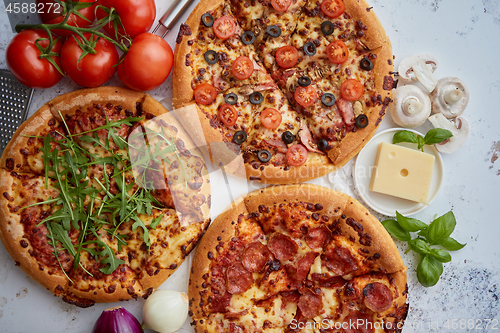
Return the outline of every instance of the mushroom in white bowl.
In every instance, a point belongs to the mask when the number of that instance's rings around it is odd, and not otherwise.
[[[452,137],[438,144],[435,144],[436,149],[440,152],[449,154],[454,152],[460,148],[464,143],[469,135],[470,131],[470,126],[468,120],[463,116],[459,116],[451,120],[446,118],[442,113],[438,113],[433,115],[428,118],[434,127],[449,130],[453,135]]]
[[[442,113],[446,118],[451,119],[461,115],[464,111],[469,101],[469,92],[467,87],[463,81],[455,77],[446,77],[439,80],[434,91],[430,95],[432,107],[432,113]]]
[[[434,78],[433,73],[439,65],[438,59],[434,55],[427,53],[413,55],[403,59],[398,66],[398,72],[400,80],[404,83],[411,83],[420,82],[425,89],[429,92],[432,92],[436,86],[438,81]]]
[[[393,95],[394,101],[390,106],[390,112],[393,119],[398,125],[407,128],[413,128],[422,125],[427,119],[431,113],[431,102],[429,96],[420,87],[413,85],[407,85],[396,88]]]

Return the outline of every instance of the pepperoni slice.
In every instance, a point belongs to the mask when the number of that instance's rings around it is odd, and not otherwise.
[[[268,245],[269,250],[273,253],[278,260],[292,260],[297,252],[298,248],[297,244],[291,239],[287,236],[280,233],[276,233],[270,238]]]
[[[296,278],[299,282],[305,280],[314,261],[317,255],[317,253],[312,251],[307,253],[298,261]]]
[[[272,254],[266,246],[259,242],[255,242],[250,244],[245,248],[242,258],[242,264],[247,271],[251,272],[260,272],[271,259],[272,261]]]
[[[354,258],[349,250],[345,248],[341,247],[329,247],[326,251],[324,255],[324,262],[325,266],[338,276],[344,276],[357,269],[358,267]]]
[[[393,296],[391,290],[385,284],[378,282],[374,282],[367,284],[363,290],[364,299],[364,303],[366,307],[375,312],[383,312],[391,308],[393,301]]]
[[[374,329],[373,318],[371,315],[354,310],[355,311],[350,312],[348,316],[344,320],[342,327],[345,327],[344,333],[371,333],[375,332]]]
[[[301,288],[300,292],[301,294],[300,298],[297,304],[302,314],[305,318],[310,319],[316,317],[320,312],[323,308],[322,296],[314,293],[308,288]]]
[[[326,274],[315,273],[311,273],[311,280],[319,283],[319,286],[322,288],[332,289],[333,288],[338,288],[343,286],[348,282],[341,277],[342,276],[338,276],[332,277]]]
[[[214,293],[212,302],[210,303],[211,307],[211,312],[224,313],[228,311],[227,307],[230,305],[230,301],[232,297],[232,295],[226,291],[224,294],[215,294]]]
[[[326,226],[322,225],[320,226],[309,230],[305,238],[307,245],[313,249],[323,248],[329,243],[331,236],[331,232]]]
[[[292,290],[290,291],[284,291],[280,292],[280,294],[283,300],[288,303],[297,303],[299,300],[301,295],[300,294],[297,290]]]
[[[226,272],[226,287],[227,291],[231,294],[237,294],[242,293],[246,291],[251,287],[254,282],[252,273],[248,271],[241,265],[237,264],[229,267]]]

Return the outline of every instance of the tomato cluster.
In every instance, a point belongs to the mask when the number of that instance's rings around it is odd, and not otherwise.
[[[13,38],[6,50],[6,58],[7,66],[20,82],[29,87],[36,88],[48,88],[60,81],[63,73],[80,86],[95,87],[105,84],[117,71],[121,81],[131,89],[147,91],[156,88],[164,82],[170,73],[173,63],[173,52],[167,42],[158,36],[148,33],[155,19],[156,9],[154,0],[63,0],[62,13],[59,6],[46,6],[55,10],[38,14],[43,24],[21,32]],[[56,0],[37,0],[37,3],[54,4]],[[116,48],[123,52],[121,59]],[[107,35],[98,31],[102,27]],[[46,32],[49,28],[51,35]]]

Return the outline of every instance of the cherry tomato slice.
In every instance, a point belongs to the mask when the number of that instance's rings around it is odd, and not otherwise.
[[[218,116],[219,120],[223,122],[226,126],[231,126],[235,125],[238,117],[238,114],[236,110],[233,105],[227,104],[223,104],[220,108],[218,112]]]
[[[292,0],[271,0],[271,4],[274,9],[280,12],[284,12],[288,9],[291,4]]]
[[[215,87],[210,84],[206,83],[201,84],[195,88],[194,93],[195,101],[200,104],[207,105],[211,103],[215,100],[217,93],[217,91]]]
[[[290,165],[294,166],[298,166],[302,165],[307,161],[308,157],[308,152],[306,148],[301,144],[294,144],[287,149],[286,155],[287,161]]]
[[[345,62],[348,58],[349,57],[349,53],[348,49],[346,45],[343,41],[339,40],[335,40],[327,46],[326,52],[328,57],[329,61],[336,64],[340,64]]]
[[[305,87],[298,86],[294,93],[294,97],[297,103],[304,107],[308,107],[314,104],[318,98],[316,90],[313,86],[310,85]]]
[[[235,34],[236,28],[236,24],[234,20],[231,16],[223,16],[219,18],[214,22],[213,27],[214,32],[217,37],[224,40],[229,38],[230,37]]]
[[[249,78],[252,74],[254,70],[254,66],[252,60],[249,58],[245,56],[239,56],[233,63],[231,69],[232,73],[237,79],[242,80]]]
[[[298,59],[298,50],[294,47],[290,45],[286,46],[284,46],[279,48],[276,52],[276,60],[279,66],[286,69],[292,67],[297,63]]]
[[[363,86],[358,80],[354,79],[348,79],[341,84],[340,90],[342,98],[349,101],[354,101],[360,98],[363,94],[364,90]]]
[[[274,129],[278,128],[282,121],[282,117],[281,113],[277,110],[273,108],[266,108],[261,112],[260,119],[263,126],[268,129]]]
[[[339,16],[344,13],[345,9],[345,6],[343,0],[323,0],[321,4],[321,11],[326,15],[331,18],[335,18]]]

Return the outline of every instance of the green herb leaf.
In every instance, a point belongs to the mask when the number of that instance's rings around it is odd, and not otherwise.
[[[395,133],[393,137],[393,144],[399,143],[402,142],[417,143],[418,141],[417,136],[414,132],[406,130],[402,130]]]
[[[396,218],[399,225],[405,230],[409,232],[416,232],[423,229],[427,228],[428,226],[427,224],[417,219],[406,217],[396,211]]]
[[[451,261],[452,259],[451,255],[445,250],[436,248],[432,248],[429,254],[437,260],[443,263],[446,263]]]
[[[134,231],[138,228],[136,227],[141,227],[143,230],[143,238],[144,242],[148,247],[149,248],[151,244],[150,243],[149,231],[142,220],[137,216],[132,216],[133,220],[135,221],[132,226],[132,230]]]
[[[439,128],[435,128],[428,131],[425,136],[424,139],[426,145],[437,144],[453,136],[453,134],[448,130],[443,129]]]
[[[458,242],[458,241],[451,237],[447,237],[441,241],[439,245],[443,246],[443,247],[449,251],[456,251],[461,249],[466,246],[466,244],[462,244]]]
[[[405,230],[399,225],[397,221],[393,220],[386,220],[382,222],[382,224],[389,233],[397,239],[403,241],[407,241],[411,240],[411,236],[409,232]]]
[[[424,255],[421,260],[417,267],[417,278],[420,283],[425,287],[431,287],[437,284],[438,281],[443,272],[443,267],[442,263],[430,255]]]
[[[419,135],[417,135],[417,148],[423,152],[423,146],[425,145],[425,141],[423,137]]]
[[[123,260],[116,258],[114,252],[107,244],[100,240],[96,241],[100,247],[105,249],[103,249],[100,253],[99,251],[99,256],[103,258],[100,262],[105,265],[110,265],[99,270],[105,274],[110,274],[115,271],[118,266],[125,263]]]
[[[157,217],[153,219],[150,225],[150,226],[152,229],[156,229],[156,228],[160,222],[161,222],[163,218],[163,214],[162,214]]]
[[[408,240],[408,244],[411,250],[420,254],[429,254],[431,253],[431,249],[428,243],[424,241],[424,240],[420,238],[416,238],[409,241]]]
[[[428,231],[428,235],[427,239],[430,245],[438,245],[450,236],[454,230],[456,225],[455,217],[452,211],[449,212],[435,219],[429,226]]]

